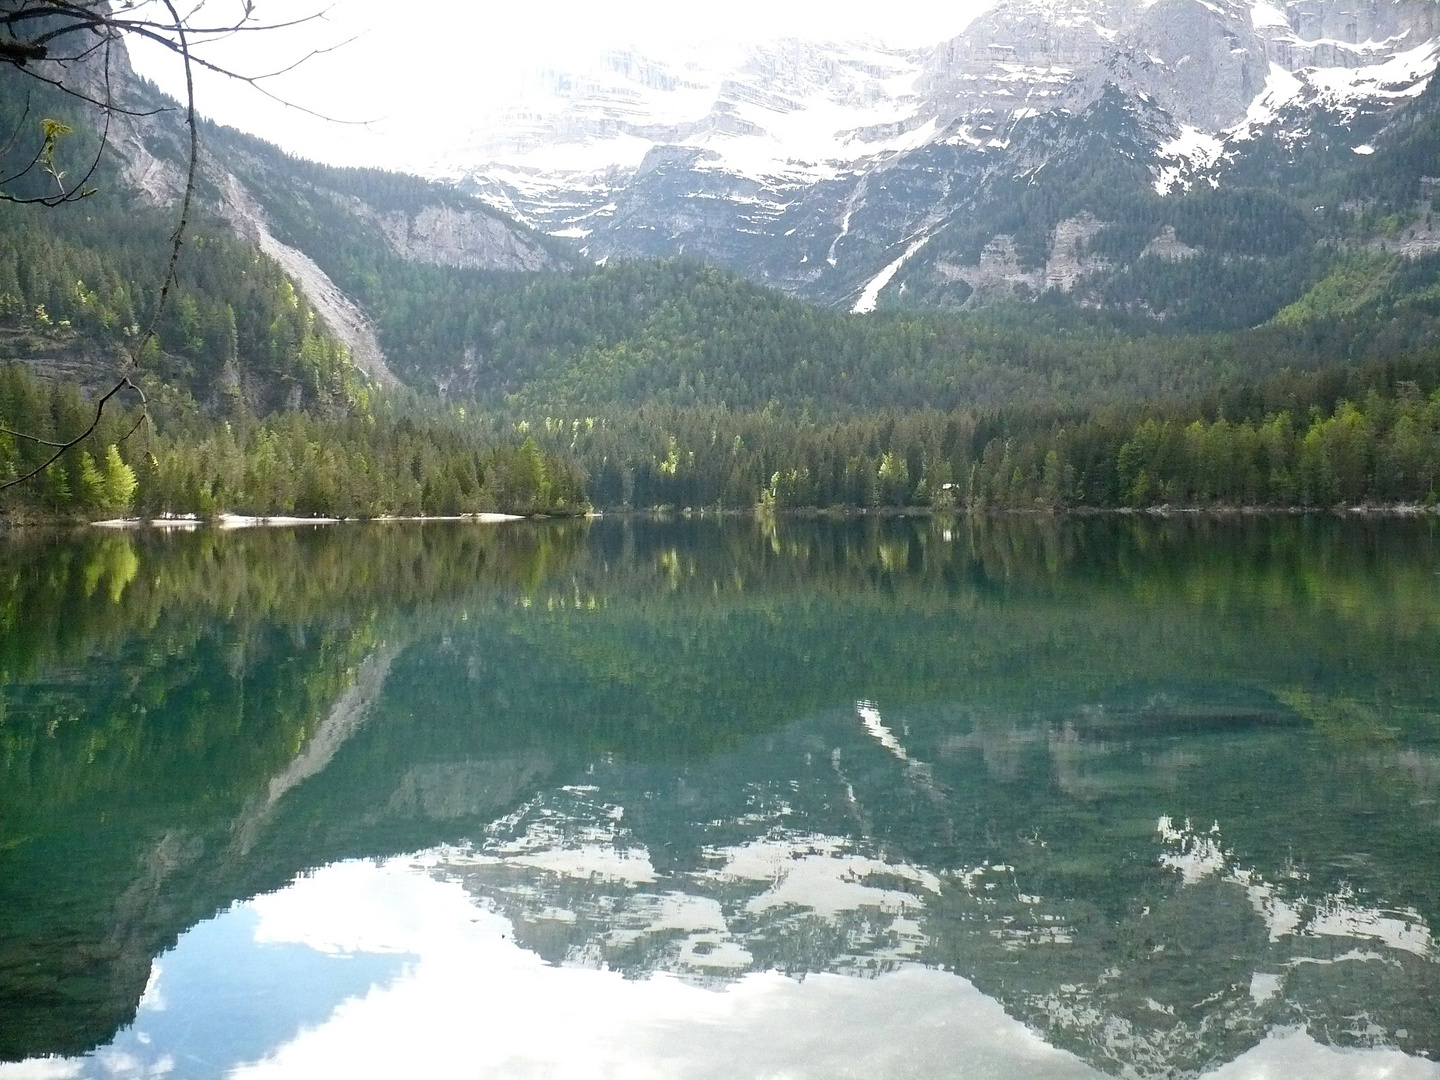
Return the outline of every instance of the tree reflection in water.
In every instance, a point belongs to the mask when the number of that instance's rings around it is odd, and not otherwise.
[[[154,979],[153,959],[199,921],[318,866],[425,851],[419,870],[505,918],[523,948],[549,962],[724,988],[767,973],[880,976],[923,965],[959,974],[1052,1045],[1105,1072],[1174,1077],[1212,1070],[1297,1027],[1318,1045],[1440,1053],[1434,945],[1440,781],[1436,638],[1440,617],[1434,526],[1427,522],[979,519],[831,523],[655,521],[467,526],[344,526],[335,530],[22,538],[0,550],[3,787],[0,791],[0,1058],[82,1053],[113,1039]],[[398,977],[389,966],[341,994]]]

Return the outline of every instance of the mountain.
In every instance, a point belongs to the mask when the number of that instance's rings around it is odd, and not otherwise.
[[[1004,0],[955,38],[926,51],[785,40],[726,58],[697,53],[657,60],[629,51],[608,54],[586,69],[538,74],[503,107],[480,112],[473,129],[429,169],[540,230],[577,241],[592,260],[682,254],[707,259],[800,297],[864,311],[899,303],[953,306],[1001,295],[1070,294],[1089,305],[1122,305],[1210,327],[1261,322],[1312,282],[1285,260],[1299,251],[1330,250],[1356,227],[1314,208],[1316,188],[1338,174],[1355,175],[1354,188],[1395,187],[1387,212],[1426,222],[1433,160],[1398,173],[1373,159],[1397,117],[1435,106],[1424,92],[1440,56],[1440,13],[1430,0],[1256,0]],[[1198,277],[1202,269],[1218,278],[1215,311],[1199,314],[1167,296],[1177,276]],[[1216,219],[1235,220],[1248,198],[1267,235],[1217,236]],[[1424,225],[1402,245],[1408,256],[1440,250],[1440,234]],[[1259,288],[1267,295],[1227,315],[1227,299]],[[1393,250],[1393,241],[1372,228],[1363,243]],[[1277,275],[1285,287],[1264,289],[1262,279]]]
[[[337,267],[349,268],[353,277],[382,274],[381,266],[502,271],[563,270],[572,264],[566,243],[545,237],[447,185],[379,170],[330,168],[288,155],[265,141],[202,121],[196,200],[173,301],[157,325],[159,354],[145,365],[168,386],[222,411],[239,399],[252,410],[343,405],[367,383],[395,388],[400,382],[388,365],[373,314],[350,283],[336,283]],[[43,136],[36,116],[53,117],[67,127],[55,147],[55,169],[63,176],[84,176],[94,160],[90,196],[58,207],[10,206],[0,220],[0,242],[8,256],[0,276],[0,357],[24,360],[39,373],[95,386],[112,383],[139,332],[151,320],[187,173],[188,137],[177,105],[135,74],[122,47],[103,60],[98,53],[65,65],[45,61],[33,73],[69,87],[70,96],[10,67],[0,70],[0,122],[12,136],[1,157],[8,196],[48,194],[49,177],[23,172]],[[74,94],[115,101],[109,123]]]
[[[1085,6],[1005,3],[941,48],[917,51],[781,42],[734,56],[682,52],[663,62],[617,53],[586,75],[551,72],[447,149],[432,178],[306,162],[246,133],[204,124],[197,212],[155,354],[144,363],[159,400],[222,416],[292,409],[363,412],[369,385],[407,385],[423,395],[533,423],[555,414],[598,418],[650,404],[823,415],[889,408],[1093,408],[1102,403],[1171,402],[1293,371],[1403,363],[1361,383],[1389,391],[1396,377],[1429,388],[1440,324],[1434,316],[1439,244],[1430,208],[1440,141],[1434,4],[1381,0],[1347,23],[1334,3],[1253,6],[1097,1]],[[14,206],[0,217],[0,358],[23,359],[42,374],[98,386],[110,380],[154,308],[186,162],[186,134],[171,103],[117,60],[111,84],[131,111],[116,116],[90,199],[52,210]],[[75,127],[56,150],[59,167],[77,175],[98,140],[96,117],[42,86],[32,106]],[[0,73],[0,119],[24,128],[28,80],[11,68]],[[90,63],[71,72],[96,91],[104,74]],[[1328,413],[1338,397],[1305,393]],[[668,461],[666,441],[642,454]]]

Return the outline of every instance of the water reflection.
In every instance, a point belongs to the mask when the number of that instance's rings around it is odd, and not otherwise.
[[[234,911],[198,925],[184,935],[178,947],[155,960],[134,1020],[110,1044],[79,1061],[52,1060],[0,1067],[0,1076],[146,1077],[150,1076],[223,1077],[330,1020],[338,1003],[395,983],[413,967],[415,956],[384,949],[316,950],[311,943],[281,940],[266,932],[262,901],[238,906]]]
[[[321,963],[344,968],[334,957],[406,956],[404,977],[338,1001],[327,1020],[279,1043],[228,1075],[240,1077],[530,1075],[675,1077],[775,1075],[857,1077],[963,1074],[981,1076],[1090,1077],[1088,1066],[1047,1045],[961,978],[918,968],[868,981],[819,974],[801,982],[774,973],[749,975],[723,985],[699,986],[663,973],[642,981],[592,967],[552,967],[513,940],[508,921],[473,904],[471,895],[423,862],[396,860],[382,865],[341,863],[216,921],[243,920],[253,929],[256,954],[279,948],[308,951]],[[142,1044],[131,1039],[123,1060],[111,1049],[86,1062],[48,1062],[49,1072],[26,1066],[0,1076],[147,1076],[184,1065],[154,1036]],[[157,974],[156,987],[164,994],[174,968],[205,968],[217,958],[204,953],[207,943],[187,936]],[[235,1020],[214,998],[190,1000],[188,1020],[212,1029],[217,1014]],[[158,1014],[143,1003],[135,1030],[154,1031]]]
[[[914,523],[773,526],[624,523],[575,528],[359,530],[348,536],[112,538],[5,552],[13,566],[0,684],[0,1004],[4,1009],[0,1075],[433,1075],[1280,1076],[1440,1076],[1436,942],[1440,766],[1437,562],[1428,524]]]

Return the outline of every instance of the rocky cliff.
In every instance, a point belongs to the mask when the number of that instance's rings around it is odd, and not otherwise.
[[[543,231],[573,239],[590,260],[683,253],[708,258],[795,295],[863,310],[896,302],[965,303],[986,295],[1082,290],[1125,271],[1142,256],[1173,265],[1215,247],[1153,207],[1151,198],[1183,200],[1201,189],[1290,188],[1303,203],[1318,175],[1353,169],[1393,118],[1421,98],[1440,56],[1440,7],[1428,0],[1003,0],[955,38],[926,51],[785,41],[723,61],[701,54],[656,61],[628,53],[603,57],[591,69],[555,76],[524,100],[480,117],[474,132],[439,159],[432,170]],[[1155,226],[1123,260],[1102,255],[1104,225],[1140,228]],[[1423,227],[1406,251],[1431,252]],[[1097,175],[1106,175],[1109,191],[1085,191]],[[1419,196],[1419,174],[1404,180]],[[1304,160],[1304,174],[1281,174]],[[1154,296],[1135,301],[1155,310]]]
[[[388,365],[370,313],[322,266],[324,233],[370,249],[373,256],[447,267],[504,271],[556,270],[567,266],[565,249],[485,203],[458,195],[447,185],[375,171],[332,169],[290,157],[272,145],[228,129],[205,124],[198,172],[200,212],[225,222],[236,235],[279,264],[332,334],[347,346],[355,366],[375,384],[392,387],[400,384]],[[108,74],[99,56],[44,73],[99,101],[111,95],[120,107],[109,121],[109,148],[122,183],[152,205],[167,209],[177,207],[185,188],[189,145],[178,112],[136,75],[122,46],[111,52]]]

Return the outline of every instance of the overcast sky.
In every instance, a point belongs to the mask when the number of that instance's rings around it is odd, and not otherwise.
[[[271,102],[254,90],[211,77],[197,81],[202,113],[269,138],[295,152],[335,163],[413,167],[434,157],[433,144],[466,125],[466,115],[501,101],[522,70],[566,66],[608,48],[631,45],[661,57],[677,44],[729,50],[739,45],[781,37],[837,40],[870,39],[898,46],[927,46],[953,36],[994,0],[878,4],[875,0],[714,0],[713,4],[668,0],[510,0],[505,4],[476,0],[327,0],[276,0],[256,0],[256,15],[262,21],[281,21],[324,9],[325,18],[304,27],[247,35],[210,47],[206,57],[251,75],[282,68],[316,48],[340,45],[334,52],[309,59],[294,72],[263,84],[286,99],[333,118],[370,122],[366,127],[323,123]],[[136,68],[178,97],[184,84],[176,57],[153,47],[132,46]],[[240,0],[206,0],[200,20],[216,23],[238,10]]]

